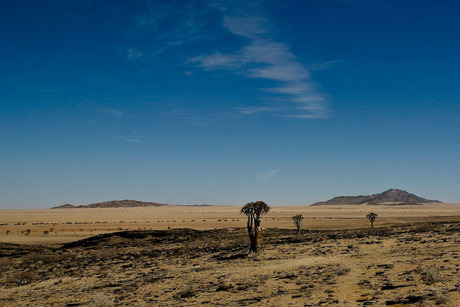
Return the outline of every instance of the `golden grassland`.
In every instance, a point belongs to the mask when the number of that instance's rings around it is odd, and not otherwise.
[[[62,209],[10,210],[0,210],[0,242],[33,244],[38,243],[60,243],[73,241],[103,233],[125,230],[163,230],[177,228],[190,228],[200,230],[235,227],[246,227],[246,217],[238,212],[242,208],[238,206],[162,206],[160,207],[109,208],[90,209],[86,208]],[[297,214],[302,214],[304,218],[303,224],[305,229],[319,230],[324,229],[350,229],[368,227],[369,221],[364,217],[371,211],[377,213],[376,227],[386,226],[417,222],[456,219],[460,218],[460,204],[440,204],[436,203],[417,206],[369,206],[365,205],[355,206],[282,206],[272,207],[271,211],[263,218],[263,227],[293,229],[294,225],[291,218]],[[32,232],[26,235],[28,229]]]

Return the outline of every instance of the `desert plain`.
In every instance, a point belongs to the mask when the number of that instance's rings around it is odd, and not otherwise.
[[[241,206],[170,206],[127,208],[92,208],[17,210],[0,210],[0,306],[164,306],[329,306],[460,306],[460,204],[433,204],[394,206],[388,205],[272,207],[269,213],[262,217],[261,253],[248,255],[248,242],[245,216],[239,213]],[[296,232],[292,218],[299,213],[304,217],[301,233]],[[378,214],[373,230],[365,216],[371,211]]]

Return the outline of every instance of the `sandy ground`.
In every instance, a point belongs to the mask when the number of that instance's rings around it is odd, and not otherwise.
[[[161,207],[82,209],[51,209],[29,210],[0,210],[0,242],[32,244],[39,243],[56,243],[69,242],[103,233],[125,230],[165,230],[169,228],[191,228],[201,230],[218,228],[245,227],[246,217],[239,213],[241,206],[163,206]],[[372,211],[379,214],[374,226],[379,227],[417,222],[456,219],[460,217],[460,204],[427,204],[420,206],[333,206],[272,207],[271,211],[263,218],[263,227],[293,229],[292,215],[300,214],[304,215],[303,228],[316,230],[323,229],[349,229],[367,227],[369,223],[365,216]],[[29,235],[25,233],[27,229],[31,231]]]

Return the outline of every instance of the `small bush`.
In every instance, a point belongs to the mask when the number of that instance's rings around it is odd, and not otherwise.
[[[37,275],[30,272],[22,272],[20,273],[15,274],[11,277],[11,281],[18,286],[22,286],[28,284],[29,284],[39,279]]]
[[[36,254],[32,253],[32,254],[25,255],[22,259],[22,264],[23,266],[27,266],[31,264],[35,264],[40,262],[44,264],[57,263],[64,260],[65,256],[64,255],[56,254]]]
[[[112,299],[109,297],[101,293],[96,295],[95,295],[92,300],[90,306],[97,307],[110,307],[115,306],[115,305]]]
[[[440,270],[434,267],[427,267],[422,274],[422,280],[425,281],[426,284],[430,285],[443,280],[443,275]]]
[[[449,300],[448,298],[442,290],[438,288],[434,288],[436,289],[433,289],[431,294],[433,297],[436,304],[439,305],[447,306],[447,304]]]
[[[178,293],[178,296],[182,298],[187,298],[191,297],[196,296],[196,291],[193,285],[190,284],[186,286],[184,290]]]

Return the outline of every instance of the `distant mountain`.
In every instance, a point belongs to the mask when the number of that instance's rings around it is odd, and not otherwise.
[[[402,190],[396,189],[390,189],[386,191],[379,194],[368,195],[354,196],[343,196],[335,197],[327,201],[314,203],[312,206],[327,205],[381,205],[385,204],[402,205],[415,205],[423,203],[441,203],[441,201],[435,200],[431,200],[420,197]]]
[[[65,204],[57,207],[53,207],[52,209],[57,208],[63,209],[72,208],[77,208],[77,206],[70,204]]]
[[[84,205],[77,206],[69,204],[62,205],[57,207],[53,207],[52,209],[78,208],[109,208],[130,207],[149,207],[156,206],[154,207],[163,206],[167,206],[168,204],[157,203],[149,202],[145,202],[134,200],[112,200],[114,201],[109,201]]]

